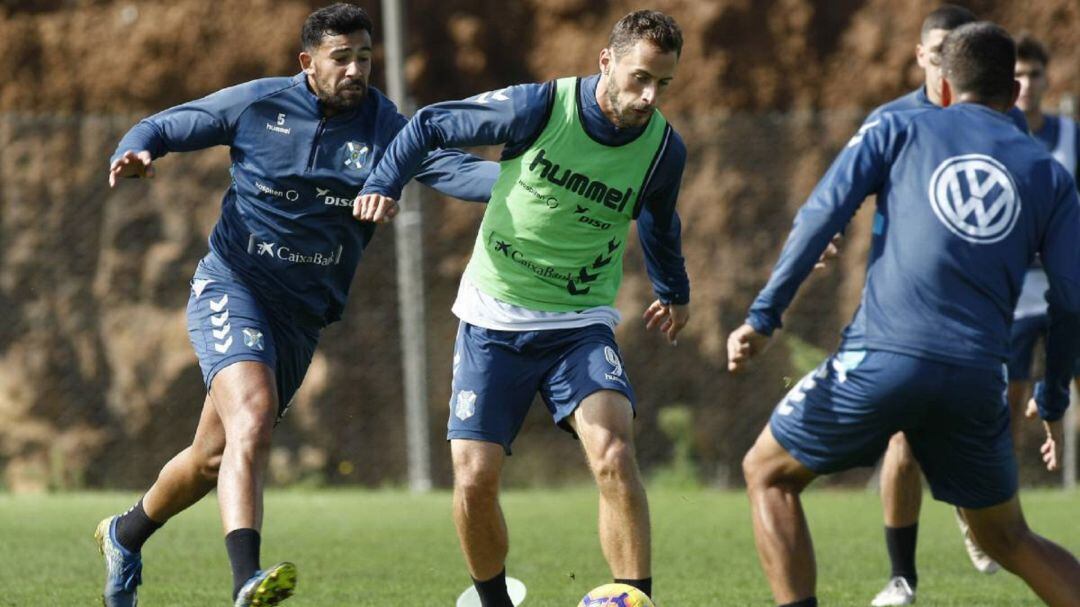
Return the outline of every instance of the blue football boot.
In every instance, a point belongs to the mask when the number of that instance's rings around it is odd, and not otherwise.
[[[105,560],[106,578],[103,596],[103,604],[107,607],[137,607],[137,588],[141,583],[142,564],[140,553],[134,553],[127,550],[116,540],[115,527],[118,516],[111,516],[101,521],[96,528],[95,535],[99,549]]]
[[[267,607],[277,605],[292,595],[295,591],[297,579],[297,570],[295,564],[288,562],[282,562],[266,570],[259,571],[243,585],[234,603],[234,607]]]

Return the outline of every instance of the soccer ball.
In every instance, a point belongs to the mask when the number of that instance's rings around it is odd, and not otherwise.
[[[609,583],[596,588],[587,593],[579,603],[577,607],[656,607],[646,594],[634,587],[625,584]]]

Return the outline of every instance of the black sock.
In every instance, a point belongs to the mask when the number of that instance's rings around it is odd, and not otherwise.
[[[117,541],[126,549],[131,552],[139,553],[147,539],[164,524],[153,521],[147,515],[143,507],[143,501],[141,498],[138,503],[117,518],[115,531]]]
[[[614,583],[628,585],[636,588],[651,598],[652,596],[652,577],[640,579],[614,579]]]
[[[887,548],[891,564],[893,577],[902,577],[906,580],[913,590],[916,588],[918,579],[915,562],[916,546],[918,531],[918,523],[905,527],[885,527],[885,535]]]
[[[232,567],[234,583],[233,597],[234,601],[243,585],[260,569],[259,560],[261,538],[259,532],[254,529],[243,528],[234,530],[226,535],[225,542],[230,562]]]
[[[798,601],[777,606],[779,607],[817,607],[818,602],[815,596],[812,596],[808,598]]]
[[[489,580],[481,581],[473,579],[474,585],[478,592],[481,602],[482,607],[513,607],[506,585],[505,569]]]

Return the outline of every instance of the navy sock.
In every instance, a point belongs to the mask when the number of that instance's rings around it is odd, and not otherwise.
[[[140,552],[147,539],[164,524],[153,521],[147,515],[143,507],[143,500],[141,499],[131,509],[119,516],[116,522],[116,539],[124,548],[131,552]]]
[[[506,585],[505,569],[489,580],[481,581],[473,579],[474,585],[478,592],[481,602],[482,607],[513,607]]]
[[[628,585],[636,588],[651,598],[652,594],[652,577],[640,579],[614,579],[614,583]]]
[[[778,607],[817,607],[818,602],[815,596],[813,596],[802,600],[781,605],[778,605]]]
[[[903,577],[914,591],[917,585],[918,579],[915,562],[916,546],[918,531],[918,523],[905,527],[885,527],[886,545],[891,564],[893,577]]]
[[[259,561],[261,538],[258,530],[247,528],[234,530],[226,535],[225,540],[226,547],[232,568],[234,584],[233,595],[234,601],[245,582],[249,580],[260,568]]]

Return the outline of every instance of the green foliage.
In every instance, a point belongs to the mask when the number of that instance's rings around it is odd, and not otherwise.
[[[658,414],[658,425],[661,431],[672,444],[672,458],[667,464],[655,468],[650,476],[653,485],[670,489],[686,489],[699,487],[701,476],[694,458],[693,409],[684,405],[673,405],[661,409]]]
[[[445,491],[419,496],[397,491],[340,490],[271,492],[267,495],[263,545],[263,564],[288,559],[299,564],[299,589],[288,607],[380,607],[448,605],[469,582],[450,516],[451,498]],[[651,489],[650,494],[654,544],[654,569],[658,604],[679,607],[714,605],[770,605],[771,599],[754,550],[747,500],[742,492]],[[0,606],[97,604],[103,568],[91,535],[97,521],[127,508],[138,498],[137,494],[56,494],[39,496],[0,495],[0,588]],[[502,501],[512,537],[508,573],[527,582],[530,596],[524,607],[572,607],[587,590],[611,579],[596,538],[596,489],[590,488],[508,492]],[[810,491],[805,501],[818,558],[820,598],[824,604],[865,606],[886,580],[889,569],[882,538],[880,505],[875,492]],[[144,548],[145,571],[140,603],[162,607],[227,605],[231,582],[215,500],[211,497],[168,523]],[[1039,602],[1016,577],[1003,573],[990,577],[976,573],[967,560],[950,507],[927,500],[923,508],[919,540],[920,604],[944,606],[1035,606]],[[1080,551],[1080,526],[1076,525],[1077,492],[1033,491],[1022,496],[1030,525],[1074,552]]]

